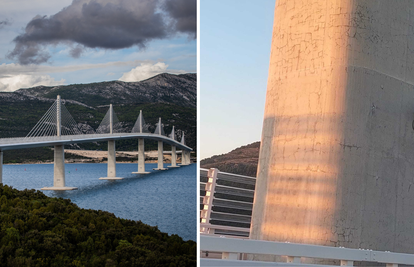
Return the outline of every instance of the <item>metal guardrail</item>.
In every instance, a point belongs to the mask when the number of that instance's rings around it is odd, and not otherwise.
[[[357,249],[352,249],[337,247],[332,247],[313,245],[255,240],[200,235],[200,251],[218,252],[222,252],[222,259],[200,259],[200,266],[310,266],[314,267],[319,266],[334,266],[332,265],[301,264],[301,257],[340,261],[340,266],[353,266],[353,262],[378,263],[384,264],[388,267],[396,267],[400,264],[414,266],[414,254],[408,254]],[[286,256],[286,263],[278,262],[270,262],[241,260],[241,254],[256,254],[280,256]]]
[[[200,218],[201,222],[200,227],[201,234],[221,235],[239,237],[248,237],[250,232],[250,226],[256,178],[252,177],[222,172],[217,169],[200,169]]]

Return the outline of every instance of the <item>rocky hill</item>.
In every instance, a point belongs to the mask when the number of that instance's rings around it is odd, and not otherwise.
[[[260,142],[254,142],[254,143],[244,146],[235,149],[228,153],[220,155],[216,155],[212,157],[205,159],[201,160],[200,164],[201,168],[216,168],[223,172],[227,172],[232,173],[249,176],[256,177],[259,156]]]
[[[197,95],[196,84],[196,74],[184,74],[180,75],[160,74],[144,81],[136,82],[122,82],[118,81],[49,87],[43,86],[18,90],[14,92],[0,92],[0,138],[9,137],[25,137],[55,100],[57,95],[61,95],[62,101],[81,129],[97,129],[108,109],[110,104],[114,104],[114,110],[119,120],[123,123],[122,127],[126,132],[131,131],[141,109],[146,123],[151,124],[150,131],[154,130],[160,116],[166,133],[170,133],[174,125],[178,136],[184,130],[186,138],[186,145],[196,149],[196,99]],[[137,140],[132,140],[117,141],[117,149],[124,150],[136,149]],[[79,144],[82,149],[98,149],[106,150],[106,143],[91,143]],[[146,142],[146,149],[156,149],[156,143]],[[13,160],[8,156],[14,153],[10,151],[5,151],[5,160]]]
[[[196,107],[196,96],[197,92],[196,87],[197,82],[196,78],[196,74],[186,74],[176,75],[164,73],[140,82],[129,82],[115,81],[85,84],[75,84],[63,86],[55,86],[51,87],[43,86],[18,90],[12,94],[22,95],[30,98],[47,99],[55,99],[57,95],[61,95],[61,98],[94,107],[101,105],[115,104],[150,103],[166,103],[178,105],[186,107]]]

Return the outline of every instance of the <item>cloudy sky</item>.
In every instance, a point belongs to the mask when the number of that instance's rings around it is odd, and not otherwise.
[[[262,0],[258,1],[246,0],[201,0],[200,5],[200,95],[200,153],[201,159],[220,154],[226,153],[236,148],[256,141],[260,141],[263,121],[271,43],[275,0]]]
[[[97,82],[114,80],[131,81],[139,81],[163,72],[178,73],[196,72],[196,0],[30,0],[1,0],[0,5],[0,91],[10,91],[40,85],[53,85]]]

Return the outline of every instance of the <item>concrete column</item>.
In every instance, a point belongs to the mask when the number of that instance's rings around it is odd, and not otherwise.
[[[65,174],[64,153],[64,149],[63,145],[58,145],[54,147],[54,187],[65,187]]]
[[[158,141],[158,164],[157,168],[154,168],[154,170],[166,170],[163,166],[163,143],[162,141]]]
[[[190,165],[191,163],[191,151],[187,151],[187,164]]]
[[[2,172],[3,168],[3,151],[0,151],[0,183],[4,183],[2,181],[3,170]]]
[[[414,54],[412,48],[414,37],[411,31],[414,25],[414,1],[400,1],[378,0],[374,1],[326,0],[307,1],[295,0],[277,0],[276,4],[268,83],[252,217],[250,239],[358,248],[405,253],[413,253],[414,242],[407,242],[406,237],[411,235],[414,228],[414,213],[408,211],[413,207],[414,195],[410,188],[414,172],[413,133],[412,127],[414,100],[413,82]]]
[[[115,180],[124,179],[120,177],[116,177],[116,155],[115,144],[115,140],[109,140],[108,143],[108,153],[107,172],[107,177],[102,177],[98,179],[105,180]]]
[[[144,144],[144,140],[143,138],[139,138],[138,141],[138,170],[137,172],[133,172],[131,173],[138,174],[147,174],[150,172],[146,172],[145,169],[145,161]]]
[[[188,155],[188,151],[184,151],[184,165],[188,165],[189,164]]]
[[[177,166],[176,160],[177,158],[176,150],[176,146],[171,146],[172,151],[171,156],[171,165],[167,167],[178,167],[180,166]]]
[[[181,150],[181,161],[179,165],[185,165],[184,162],[185,164],[184,155],[184,150]]]
[[[64,146],[62,145],[55,145],[54,148],[54,182],[53,187],[45,187],[41,189],[44,190],[74,190],[78,188],[74,187],[66,187],[65,184],[65,167]]]
[[[109,142],[108,140],[108,152],[107,171],[107,176],[110,177],[116,177],[116,157],[115,142],[114,140],[110,140]]]
[[[189,162],[189,155],[188,151],[184,150],[182,150],[181,165],[187,165],[191,164]]]

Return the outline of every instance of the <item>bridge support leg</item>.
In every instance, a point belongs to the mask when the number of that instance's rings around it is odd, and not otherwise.
[[[108,151],[107,170],[107,177],[102,177],[98,179],[103,180],[117,180],[124,179],[120,177],[116,177],[116,155],[115,144],[115,140],[109,140],[108,143]]]
[[[138,141],[138,170],[137,172],[133,172],[131,173],[138,174],[147,174],[151,172],[145,172],[145,161],[144,144],[144,140],[143,138],[139,138]]]
[[[191,151],[187,151],[187,165],[190,165],[191,163]]]
[[[158,141],[158,164],[157,168],[154,168],[154,170],[166,170],[166,168],[164,168],[163,163],[163,143],[162,141]]]
[[[64,146],[62,145],[55,145],[54,148],[54,182],[53,187],[45,187],[40,189],[45,190],[73,190],[78,189],[75,187],[66,187],[65,184],[65,164],[64,159],[65,161],[64,152]]]
[[[189,165],[190,163],[190,152],[185,150],[182,150],[181,166],[182,165]]]
[[[171,146],[172,151],[171,158],[171,165],[167,167],[179,167],[181,166],[177,166],[176,161],[177,157],[176,150],[176,146]]]

